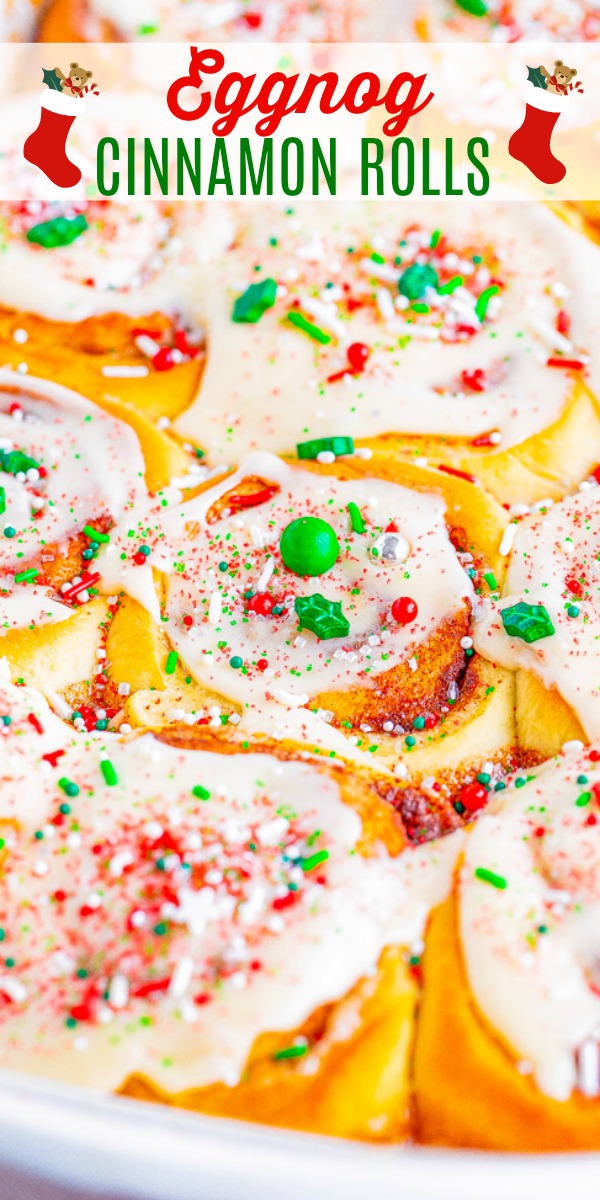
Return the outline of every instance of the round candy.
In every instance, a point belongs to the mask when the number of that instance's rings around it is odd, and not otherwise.
[[[394,619],[401,625],[407,625],[412,623],[416,618],[418,614],[418,605],[411,597],[403,596],[394,601],[391,611]]]
[[[428,287],[436,288],[438,281],[437,271],[428,264],[412,263],[402,274],[399,281],[399,292],[412,301],[419,299],[423,296]]]
[[[319,576],[329,571],[339,557],[339,545],[337,537],[331,525],[319,518],[313,517],[302,517],[291,522],[283,531],[280,541],[280,551],[284,565],[298,576]]]

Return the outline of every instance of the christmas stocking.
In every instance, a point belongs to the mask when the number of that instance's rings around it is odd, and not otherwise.
[[[544,184],[554,184],[560,182],[565,176],[566,168],[553,154],[550,148],[551,135],[560,115],[568,105],[569,97],[555,94],[531,85],[526,96],[526,108],[525,117],[521,126],[511,137],[508,146],[509,154],[515,159],[522,162]]]
[[[82,112],[86,102],[84,98],[68,96],[59,91],[49,90],[41,93],[42,110],[38,127],[28,138],[24,146],[24,157],[31,163],[36,166],[56,185],[62,188],[71,188],[80,181],[82,173],[78,167],[70,161],[66,153],[66,143],[71,128],[77,116]]]

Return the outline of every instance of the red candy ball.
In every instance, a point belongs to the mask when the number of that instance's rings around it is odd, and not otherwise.
[[[407,625],[412,623],[416,618],[418,614],[418,607],[415,601],[409,597],[403,596],[394,601],[391,611],[395,621],[402,625]]]
[[[459,794],[459,798],[460,802],[468,812],[476,812],[485,806],[488,800],[488,793],[485,786],[475,781],[462,788]]]
[[[350,345],[347,350],[347,359],[350,366],[356,371],[362,371],[370,355],[370,351],[369,347],[362,343],[357,342]]]

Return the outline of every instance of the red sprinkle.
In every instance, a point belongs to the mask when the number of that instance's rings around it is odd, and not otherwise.
[[[147,561],[146,557],[142,552],[138,552],[133,556],[133,560],[136,565],[144,565]]]
[[[552,356],[547,359],[546,365],[549,367],[561,368],[573,370],[583,370],[586,364],[580,360],[564,358],[557,356]]]
[[[600,761],[600,751],[595,749],[591,749],[588,754],[589,760],[595,763]]]
[[[81,582],[73,586],[68,590],[62,594],[62,599],[69,601],[76,598],[82,592],[88,589],[88,587],[93,586],[100,581],[100,573],[95,573],[91,574],[87,572],[83,572],[81,576]]]
[[[486,379],[484,369],[477,368],[472,370],[463,370],[461,374],[462,384],[472,391],[480,393],[486,390]]]
[[[142,998],[152,995],[152,993],[158,993],[166,991],[170,987],[171,977],[153,980],[141,985],[132,992],[135,997]]]
[[[279,490],[278,486],[269,486],[259,491],[247,495],[233,494],[226,499],[227,508],[233,512],[241,509],[253,507],[268,502]]]
[[[183,617],[183,623],[186,628],[188,628],[192,627],[193,623],[193,619],[191,616],[187,615]]]
[[[471,483],[475,483],[476,479],[474,476],[462,471],[448,466],[444,464],[439,464],[437,469],[447,474],[461,478]]]
[[[570,316],[566,311],[560,310],[557,315],[556,324],[557,331],[563,335],[569,334],[570,324]]]
[[[257,660],[256,666],[259,671],[265,671],[268,667],[268,660],[264,658]]]
[[[401,625],[407,625],[412,623],[416,618],[418,614],[418,606],[415,600],[409,597],[403,596],[395,600],[391,610],[393,618]]]
[[[193,359],[197,357],[199,353],[199,346],[191,345],[188,340],[187,335],[185,330],[176,330],[174,337],[175,348],[188,358]]]
[[[29,713],[27,719],[28,721],[39,735],[43,735],[44,729],[40,721],[37,716],[33,713]]]
[[[328,377],[326,381],[330,383],[338,381],[347,375],[354,374],[359,374],[363,372],[371,352],[369,347],[362,343],[357,342],[350,345],[347,349],[347,353],[348,367],[344,368]]]
[[[260,28],[262,21],[262,14],[255,12],[248,12],[241,15],[240,19],[251,29],[255,29]]]
[[[600,806],[600,783],[592,784],[591,791],[595,802]]]

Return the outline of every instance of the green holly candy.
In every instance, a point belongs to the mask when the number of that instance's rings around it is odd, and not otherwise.
[[[70,245],[88,229],[88,223],[84,213],[73,218],[59,217],[36,225],[30,228],[26,236],[29,242],[40,245],[47,249]]]
[[[298,617],[300,628],[309,630],[322,640],[347,637],[350,629],[349,620],[343,615],[341,602],[328,600],[318,592],[309,597],[296,597],[295,602],[295,610]]]
[[[399,281],[399,292],[413,302],[424,295],[427,288],[436,288],[438,281],[438,276],[434,268],[427,264],[412,263],[403,273]]]
[[[340,548],[337,537],[331,525],[319,518],[310,516],[296,519],[285,528],[280,538],[280,551],[284,565],[298,576],[319,576],[329,571],[339,557]]]
[[[523,601],[504,609],[499,613],[506,633],[510,636],[519,638],[529,644],[554,634],[555,630],[550,617],[545,607],[541,604],[533,605]]]
[[[251,285],[235,300],[232,316],[233,321],[237,323],[257,323],[266,311],[275,304],[277,293],[277,282],[270,277],[257,283]]]

